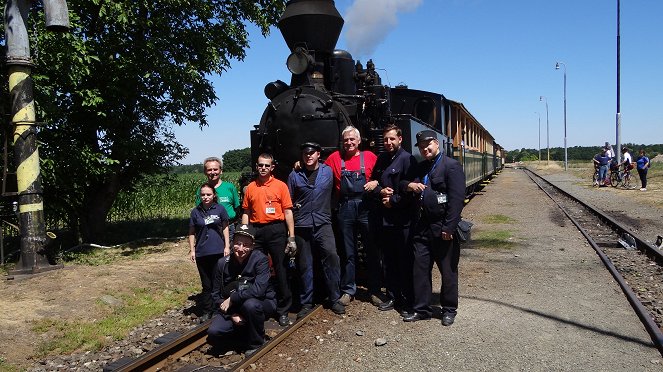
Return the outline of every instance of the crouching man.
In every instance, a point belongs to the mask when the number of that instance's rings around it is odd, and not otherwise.
[[[246,350],[245,355],[252,355],[264,342],[264,321],[276,313],[276,294],[270,283],[270,272],[267,256],[258,250],[254,250],[255,230],[251,225],[242,225],[237,228],[234,237],[232,254],[219,260],[217,265],[213,287],[212,296],[217,315],[213,318],[208,331],[210,342],[217,346],[226,345]]]

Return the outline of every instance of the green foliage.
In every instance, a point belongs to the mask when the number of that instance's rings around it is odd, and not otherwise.
[[[270,26],[276,23],[284,7],[284,1],[255,0],[251,1],[221,0],[199,1],[164,0],[158,1],[114,0],[67,0],[72,31],[61,34],[45,32],[42,2],[34,2],[35,12],[31,13],[30,43],[35,67],[33,74],[38,120],[46,122],[39,134],[43,171],[45,208],[50,219],[62,221],[78,232],[84,241],[94,242],[103,230],[107,214],[120,191],[130,189],[146,176],[164,173],[186,155],[188,150],[178,143],[172,131],[173,126],[189,123],[203,127],[208,124],[204,111],[218,99],[209,78],[230,68],[232,60],[242,60],[249,45],[247,25],[253,22],[266,36]],[[7,107],[7,95],[2,95],[2,106]],[[4,32],[0,32],[0,44],[4,44]]]
[[[240,172],[244,169],[248,167],[250,170],[251,166],[251,148],[246,148],[242,149],[228,150],[223,156],[223,164],[224,172]]]
[[[567,148],[567,152],[568,160],[590,160],[603,148],[600,146],[576,146]],[[529,149],[523,148],[519,150],[508,150],[506,157],[506,162],[531,161],[538,160],[538,149]],[[629,143],[624,143],[621,148],[628,147],[632,156],[636,159],[639,150],[644,148],[648,157],[652,158],[657,155],[663,152],[663,144],[655,144],[649,145]],[[564,161],[564,147],[555,147],[550,149],[550,161]],[[548,149],[542,147],[541,152],[541,160],[546,160],[548,156]],[[613,149],[617,151],[617,147],[613,145]]]
[[[114,309],[109,309],[109,315],[101,319],[92,321],[67,321],[47,318],[39,321],[34,325],[33,330],[38,333],[45,333],[53,335],[39,344],[37,348],[37,356],[65,354],[78,350],[86,351],[90,350],[95,351],[100,349],[111,341],[123,339],[131,329],[158,315],[163,314],[166,310],[180,305],[191,292],[195,290],[195,283],[183,283],[180,287],[167,290],[160,290],[152,288],[134,288],[131,293],[113,295],[122,299],[122,305]],[[99,306],[110,306],[105,304],[99,304]]]

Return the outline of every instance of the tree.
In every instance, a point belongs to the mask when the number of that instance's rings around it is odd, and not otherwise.
[[[243,60],[248,43],[246,25],[254,22],[266,36],[270,26],[276,23],[283,9],[284,1],[258,0],[254,1],[222,0],[193,1],[181,0],[67,0],[73,30],[63,35],[44,32],[43,15],[31,16],[35,31],[30,42],[33,50],[35,95],[39,116],[45,123],[39,133],[46,212],[68,221],[71,228],[79,233],[82,241],[92,242],[104,230],[107,214],[120,190],[129,189],[145,176],[165,172],[185,156],[188,150],[178,143],[172,132],[173,125],[195,124],[202,127],[208,125],[204,110],[218,99],[208,78],[229,69],[232,59]]]
[[[242,171],[245,167],[251,168],[251,148],[246,148],[242,149],[228,150],[223,156],[224,167],[224,171],[233,171],[237,172]]]

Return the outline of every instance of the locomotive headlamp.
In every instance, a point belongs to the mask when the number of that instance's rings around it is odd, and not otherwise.
[[[307,71],[309,67],[313,63],[313,59],[304,48],[296,48],[294,52],[289,55],[286,62],[286,66],[291,73],[297,75],[301,74]]]

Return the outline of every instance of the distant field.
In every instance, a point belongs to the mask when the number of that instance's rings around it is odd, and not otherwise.
[[[168,218],[188,218],[191,210],[194,206],[197,188],[206,180],[205,175],[198,173],[183,174],[173,175],[167,178],[152,178],[143,182],[132,192],[120,194],[114,204],[108,218],[109,222],[140,221]],[[222,174],[224,181],[234,182],[236,186],[241,172],[230,172]]]

